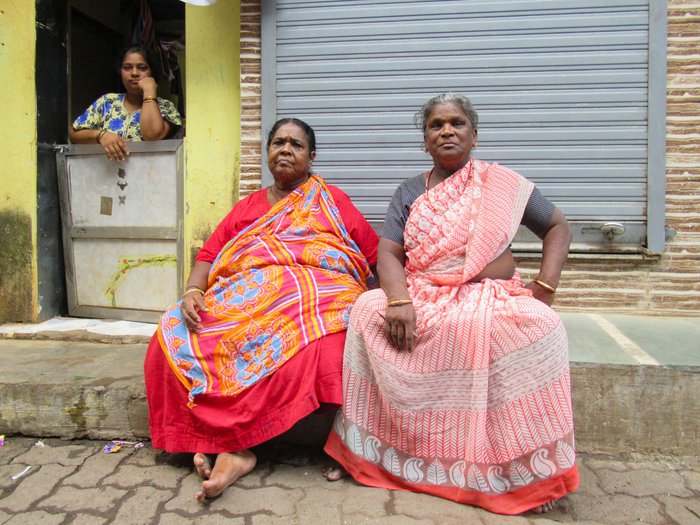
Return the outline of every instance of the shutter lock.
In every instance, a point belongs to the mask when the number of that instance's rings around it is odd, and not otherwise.
[[[600,231],[611,241],[617,236],[622,235],[625,231],[625,227],[623,224],[615,222],[609,222],[604,224],[600,227]]]

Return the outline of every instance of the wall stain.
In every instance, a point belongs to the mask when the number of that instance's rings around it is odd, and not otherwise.
[[[213,233],[213,229],[210,224],[206,226],[197,228],[194,232],[193,240],[189,248],[190,252],[190,260],[194,266],[196,256],[203,245],[211,235]]]
[[[34,322],[33,307],[32,237],[32,220],[28,214],[10,209],[0,210],[0,296],[4,298],[0,303],[0,322]]]
[[[85,399],[85,393],[81,389],[80,398],[70,408],[66,408],[66,412],[70,419],[75,424],[78,435],[84,433],[87,429],[87,422],[85,414],[87,410],[87,405]]]

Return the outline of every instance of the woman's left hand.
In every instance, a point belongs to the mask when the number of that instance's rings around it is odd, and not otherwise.
[[[539,285],[533,281],[524,286],[533,292],[533,297],[537,299],[550,307],[553,304],[554,300],[555,293],[548,290]]]
[[[148,96],[157,97],[157,83],[153,77],[148,76],[143,78],[139,81],[138,86],[141,90],[144,96]]]

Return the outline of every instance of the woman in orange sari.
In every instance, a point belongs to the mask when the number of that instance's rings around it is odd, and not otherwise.
[[[424,492],[505,514],[549,511],[554,501],[577,487],[569,375],[567,337],[560,318],[550,309],[571,239],[571,229],[561,212],[538,192],[533,184],[508,168],[471,158],[471,153],[477,142],[477,115],[467,98],[449,93],[431,99],[420,112],[425,148],[434,160],[433,170],[401,183],[390,205],[379,245],[377,270],[381,288],[363,294],[353,308],[346,342],[343,376],[344,401],[325,449],[358,481],[371,486]],[[527,284],[521,282],[509,247],[521,222],[543,239],[543,257],[538,277]]]
[[[350,308],[367,286],[371,265],[376,264],[377,235],[344,193],[310,172],[316,149],[313,129],[298,119],[280,119],[268,136],[268,164],[275,183],[238,202],[197,255],[183,299],[163,316],[146,355],[145,372],[152,446],[171,452],[193,452],[196,470],[204,480],[196,498],[200,501],[214,497],[254,468],[257,459],[250,448],[281,434],[321,406],[338,406],[342,400],[341,384],[342,354]]]

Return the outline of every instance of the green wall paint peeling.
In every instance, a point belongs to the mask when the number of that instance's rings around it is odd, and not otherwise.
[[[27,214],[12,210],[0,210],[0,295],[3,299],[0,303],[0,322],[16,321],[21,322],[33,322],[33,314],[32,223],[31,217]]]

